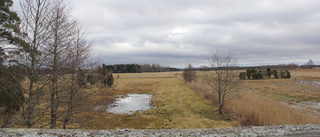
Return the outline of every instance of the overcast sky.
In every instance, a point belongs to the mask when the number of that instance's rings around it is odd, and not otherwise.
[[[208,64],[208,58],[215,49],[230,50],[237,59],[239,66],[250,65],[259,65],[296,63],[301,65],[312,59],[315,64],[320,64],[320,0],[89,0],[69,0],[73,8],[73,16],[79,20],[87,30],[89,39],[94,40],[93,56],[100,56],[105,64],[136,63],[140,64],[145,63],[158,63],[161,65],[168,65],[172,67],[185,67],[189,63],[197,67]]]

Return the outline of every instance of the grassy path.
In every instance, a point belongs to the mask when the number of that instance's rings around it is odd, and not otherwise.
[[[100,129],[132,128],[135,129],[183,129],[187,128],[191,129],[198,128],[213,128],[232,127],[235,123],[232,121],[225,121],[222,116],[220,116],[214,107],[203,99],[194,91],[190,88],[182,81],[177,78],[171,73],[142,73],[138,74],[120,74],[119,84],[114,93],[124,95],[130,93],[153,94],[152,103],[155,107],[142,113],[135,113],[131,115],[125,114],[121,114],[115,115],[110,113],[106,113],[102,111],[90,111],[82,114],[79,118],[83,118],[83,122],[79,128]]]

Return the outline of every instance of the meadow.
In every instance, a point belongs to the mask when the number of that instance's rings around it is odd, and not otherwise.
[[[215,101],[212,98],[212,91],[208,90],[201,78],[203,72],[197,72],[198,79],[190,83],[186,83],[181,76],[182,72],[137,73],[114,73],[114,87],[98,89],[98,87],[89,87],[84,91],[89,92],[94,92],[91,96],[82,102],[80,107],[86,108],[74,114],[67,127],[75,129],[122,129],[126,128],[133,129],[187,129],[210,128],[219,128],[239,126],[254,126],[308,124],[320,124],[320,110],[319,106],[320,98],[320,85],[315,82],[320,82],[320,69],[316,68],[311,70],[299,69],[295,70],[291,70],[292,79],[272,79],[250,80],[242,80],[236,88],[237,92],[227,101],[222,115],[218,114],[218,108]],[[94,107],[98,105],[107,105],[113,102],[118,95],[134,94],[152,94],[151,102],[152,108],[142,112],[136,112],[132,114],[113,114],[102,109],[97,111]],[[18,124],[15,127],[25,128],[22,124]]]
[[[319,89],[320,85],[313,83],[320,80],[320,70],[316,68],[311,70],[291,70],[292,79],[272,79],[250,80],[242,80],[236,89],[237,91],[233,97],[226,104],[224,113],[233,120],[238,121],[240,126],[261,126],[282,125],[287,124],[291,125],[296,124],[313,124],[320,123],[319,116],[320,108],[319,104],[320,98],[320,91]],[[189,84],[193,89],[206,98],[210,94],[201,79],[190,84]],[[215,102],[209,99],[214,104]]]
[[[130,93],[143,94],[152,94],[153,96],[151,102],[154,107],[141,113],[137,112],[130,115],[128,114],[114,114],[101,110],[95,110],[83,112],[76,115],[72,122],[75,123],[71,128],[92,129],[121,129],[125,128],[144,129],[170,129],[201,128],[217,128],[237,126],[237,122],[228,119],[218,114],[217,109],[210,102],[206,101],[198,94],[182,81],[175,76],[175,73],[171,72],[163,72],[161,73],[143,73],[121,74],[114,74],[116,78],[114,82],[118,83],[114,90],[108,89],[104,92],[112,92],[112,96],[121,95],[125,95]],[[101,96],[98,94],[91,99]]]

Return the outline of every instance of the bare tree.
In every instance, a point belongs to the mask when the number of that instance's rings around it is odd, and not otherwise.
[[[92,43],[89,43],[86,38],[85,31],[82,30],[80,25],[75,20],[71,19],[69,8],[64,4],[63,0],[54,1],[50,0],[24,0],[26,1],[19,1],[22,9],[22,30],[24,34],[26,34],[24,46],[29,46],[27,47],[23,47],[24,52],[24,56],[18,59],[24,67],[27,78],[27,86],[24,90],[20,85],[18,80],[14,82],[19,84],[15,88],[24,93],[18,95],[19,100],[21,96],[26,95],[26,100],[22,108],[23,110],[23,118],[28,128],[31,128],[32,126],[43,127],[50,125],[50,128],[56,128],[59,124],[63,124],[63,128],[66,128],[66,125],[74,112],[80,112],[79,104],[91,95],[83,92],[76,82],[76,73],[89,57]],[[5,94],[14,101],[17,102],[17,99],[8,94]],[[1,54],[0,59],[1,66],[5,54]],[[8,78],[1,77],[2,84]],[[2,93],[6,93],[8,89],[4,89]],[[9,106],[12,106],[12,102],[9,102]],[[16,106],[12,107],[17,110]],[[24,42],[19,39],[19,42]],[[50,118],[46,117],[48,114]],[[20,101],[18,105],[21,105]],[[71,73],[71,75],[66,75]]]
[[[28,86],[25,90],[27,95],[27,99],[24,106],[23,110],[23,114],[25,122],[28,128],[30,128],[36,123],[43,118],[45,112],[48,108],[39,107],[40,102],[40,98],[44,97],[46,93],[44,91],[45,87],[49,85],[49,81],[45,79],[46,75],[41,75],[40,71],[44,66],[47,56],[46,54],[42,54],[44,51],[44,46],[46,45],[51,34],[49,31],[49,27],[52,22],[50,16],[52,9],[52,3],[48,0],[25,0],[20,2],[22,10],[22,31],[26,34],[25,40],[29,45],[29,50],[25,51],[25,57],[23,60],[22,64],[26,65],[26,69],[28,81]]]
[[[63,129],[65,129],[69,121],[73,114],[78,112],[82,110],[81,108],[79,109],[80,104],[87,98],[91,95],[90,94],[83,92],[80,88],[77,83],[77,71],[80,71],[79,69],[77,70],[77,68],[81,67],[89,58],[91,52],[92,42],[88,42],[86,35],[86,31],[83,31],[82,26],[77,23],[75,31],[74,40],[75,40],[71,50],[69,52],[68,56],[72,57],[68,61],[69,66],[71,66],[71,74],[72,74],[70,82],[72,84],[68,87],[67,92],[67,109],[65,110],[66,114],[63,119],[62,123],[63,125]]]
[[[67,7],[63,2],[63,0],[53,2],[53,9],[51,13],[51,17],[52,21],[51,25],[49,26],[49,30],[51,34],[47,45],[45,48],[45,54],[47,54],[47,62],[46,66],[50,68],[51,74],[49,78],[51,82],[51,89],[49,89],[50,97],[50,115],[51,117],[50,128],[56,128],[56,124],[58,117],[58,109],[60,106],[60,104],[64,98],[63,97],[64,86],[59,85],[65,85],[67,79],[59,80],[61,76],[65,75],[67,72],[65,68],[68,64],[67,63],[71,58],[68,53],[72,50],[73,42],[76,40],[74,39],[76,28],[75,29],[76,22],[70,18],[70,11]]]
[[[305,64],[305,68],[308,69],[312,69],[314,66],[314,61],[313,63],[312,59],[309,59],[307,63]]]
[[[238,82],[237,75],[237,73],[235,69],[236,63],[234,58],[231,53],[232,52],[226,52],[218,50],[214,51],[216,52],[213,52],[209,60],[210,64],[210,66],[213,70],[213,72],[211,71],[206,72],[205,82],[209,85],[211,91],[212,91],[214,99],[218,104],[219,108],[219,113],[222,114],[224,105],[227,100],[230,99],[232,93],[236,91],[235,88]]]

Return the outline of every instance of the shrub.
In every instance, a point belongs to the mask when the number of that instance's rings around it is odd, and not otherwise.
[[[286,73],[283,71],[280,72],[280,77],[282,78],[286,78]]]
[[[194,72],[192,67],[190,63],[186,69],[184,69],[183,73],[183,77],[186,82],[191,83],[194,79],[195,81],[196,74],[195,70]]]
[[[85,74],[83,70],[79,67],[78,70],[76,78],[77,78],[76,81],[77,79],[77,83],[79,87],[85,87],[86,84],[85,79]]]
[[[109,86],[107,87],[111,87],[113,85],[114,81],[114,80],[113,76],[111,72],[110,71],[108,77],[107,75],[107,79],[106,84]]]
[[[278,79],[279,78],[278,73],[277,69],[276,71],[275,69],[272,74],[273,74],[274,78]]]
[[[291,75],[289,71],[287,69],[286,71],[286,78],[289,78],[290,80],[291,76]]]
[[[89,82],[91,86],[95,85],[95,83],[97,80],[95,75],[93,74],[95,73],[91,73],[87,75],[87,82]]]
[[[270,79],[270,78],[272,74],[271,68],[267,68],[267,75],[269,79]]]
[[[245,80],[246,74],[245,72],[240,72],[239,77],[240,80]]]

